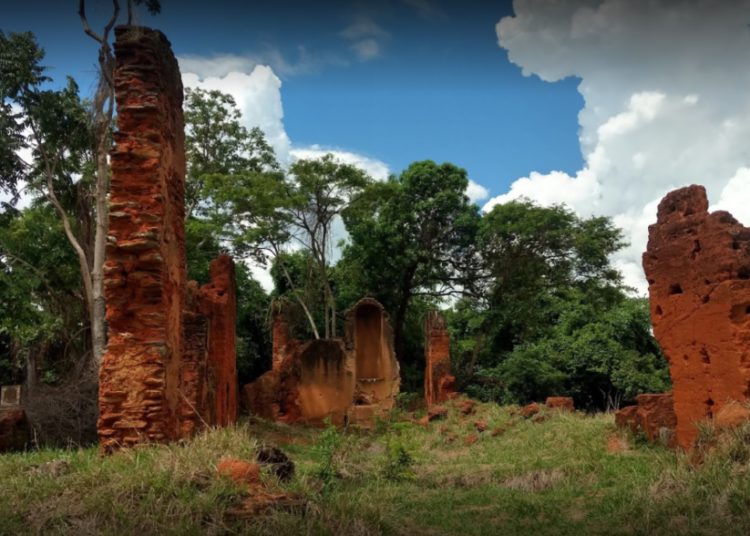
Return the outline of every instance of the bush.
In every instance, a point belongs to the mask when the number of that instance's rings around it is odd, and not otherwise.
[[[343,436],[336,426],[332,425],[329,419],[327,420],[325,429],[318,437],[315,446],[315,450],[321,460],[314,474],[323,482],[323,491],[326,492],[331,490],[335,487],[339,473],[338,469],[339,463],[338,457],[344,440]]]
[[[415,461],[412,455],[400,438],[389,438],[386,448],[385,455],[382,465],[381,474],[386,480],[396,482],[413,479],[415,475],[412,469]]]
[[[76,380],[69,380],[57,385],[40,385],[27,395],[24,405],[32,430],[32,439],[38,446],[55,447],[87,446],[94,444],[97,440],[98,396],[98,383],[93,371]]]

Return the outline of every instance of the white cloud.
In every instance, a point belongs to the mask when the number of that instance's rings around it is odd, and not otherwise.
[[[736,217],[748,224],[750,203],[737,200],[750,200],[750,151],[746,150],[750,132],[750,94],[742,90],[750,84],[750,0],[720,3],[703,0],[573,0],[567,3],[550,0],[515,0],[515,16],[503,18],[496,27],[500,45],[508,50],[510,60],[519,65],[524,73],[552,82],[571,76],[580,77],[579,91],[586,102],[579,114],[579,139],[586,164],[574,176],[558,171],[545,174],[534,172],[512,183],[509,192],[488,201],[484,209],[523,196],[547,205],[564,201],[581,215],[602,214],[610,216],[624,229],[631,246],[616,256],[614,263],[623,270],[627,283],[642,290],[646,288],[639,259],[647,241],[647,226],[655,221],[656,204],[671,189],[694,183],[705,185],[716,207],[732,209]]]
[[[340,32],[340,35],[346,39],[351,40],[356,40],[367,37],[389,37],[390,34],[369,17],[360,17],[352,24]]]
[[[380,181],[386,181],[391,172],[386,164],[379,160],[341,149],[320,147],[322,146],[316,144],[306,147],[296,147],[292,149],[291,156],[293,160],[306,159],[318,159],[330,153],[341,163],[353,165],[365,172],[374,179]]]
[[[710,210],[725,210],[730,212],[742,223],[746,226],[750,226],[750,168],[746,167],[741,167],[737,172],[729,181],[723,189],[716,205],[712,206]]]
[[[317,52],[313,54],[309,53],[304,46],[298,46],[297,51],[297,58],[293,61],[289,61],[277,48],[269,47],[259,53],[250,53],[241,55],[233,54],[217,54],[210,56],[193,55],[189,54],[179,56],[178,61],[182,72],[198,73],[203,77],[222,77],[232,72],[250,73],[256,66],[263,65],[271,67],[274,72],[282,77],[286,77],[314,73],[327,66],[348,66],[347,60],[335,54]]]
[[[233,71],[221,77],[209,76],[184,71],[182,76],[184,87],[218,90],[229,94],[234,98],[241,113],[243,125],[249,128],[261,127],[269,143],[274,149],[280,162],[286,165],[290,162],[291,143],[283,125],[283,108],[281,96],[281,81],[267,65],[256,65],[249,74]]]
[[[475,202],[483,200],[489,198],[489,193],[488,189],[470,179],[466,191],[466,195],[469,197],[470,201]]]
[[[317,145],[294,147],[286,132],[283,123],[283,106],[281,92],[282,83],[271,67],[264,65],[253,65],[248,73],[239,71],[231,71],[219,76],[214,75],[223,70],[212,68],[196,73],[183,70],[182,79],[185,87],[218,90],[233,96],[241,113],[241,123],[248,128],[261,127],[269,143],[274,149],[281,164],[286,167],[296,159],[305,158],[319,158],[328,153],[332,153],[339,161],[359,167],[376,180],[386,180],[390,173],[388,166],[380,160],[337,148],[328,149]],[[254,276],[268,292],[273,286],[269,270],[248,259],[244,259]],[[347,237],[342,222],[336,221],[333,228],[334,242]],[[195,68],[211,64],[209,60],[190,63]],[[334,250],[332,258],[335,262],[340,252]],[[237,63],[237,68],[243,68],[242,63]]]

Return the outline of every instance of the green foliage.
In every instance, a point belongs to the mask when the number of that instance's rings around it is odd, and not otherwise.
[[[383,478],[388,481],[397,482],[411,480],[415,479],[416,475],[414,471],[415,459],[411,451],[416,447],[412,446],[413,441],[408,442],[405,436],[408,435],[408,429],[401,423],[394,423],[391,427],[386,437],[385,452],[381,464],[381,473]]]
[[[657,345],[651,335],[647,304],[644,300],[626,298],[616,305],[598,313],[584,301],[566,300],[560,305],[561,311],[552,329],[544,338],[517,346],[497,368],[497,375],[504,383],[506,402],[524,402],[530,400],[542,400],[547,396],[559,394],[572,396],[579,407],[594,408],[618,407],[623,400],[631,400],[638,394],[644,392],[661,392],[669,389],[668,369]]]
[[[15,201],[20,181],[26,182],[26,188],[45,191],[49,186],[48,179],[52,181],[54,189],[61,192],[61,202],[67,210],[76,205],[69,202],[75,174],[83,174],[85,161],[90,158],[93,145],[89,114],[78,93],[78,87],[71,77],[60,90],[43,89],[51,79],[45,75],[46,68],[40,64],[45,55],[31,33],[12,33],[7,36],[0,31],[0,190],[11,194]],[[32,153],[32,161],[26,163],[19,154],[22,149]]]
[[[148,12],[152,15],[160,14],[161,10],[160,0],[133,0],[135,5],[145,5]]]
[[[237,322],[236,326],[237,344],[237,364],[239,384],[243,385],[253,380],[271,368],[271,335],[267,325],[271,299],[258,282],[252,276],[246,264],[240,262],[236,266],[237,290]]]
[[[398,177],[391,177],[387,183],[374,183],[344,211],[344,219],[351,243],[344,249],[342,262],[346,266],[345,272],[356,279],[345,286],[349,295],[372,295],[382,303],[391,314],[397,355],[403,364],[413,360],[417,357],[407,354],[406,325],[409,307],[415,296],[441,297],[454,293],[458,287],[467,283],[468,268],[472,263],[474,238],[480,218],[477,207],[470,203],[465,194],[468,183],[466,171],[448,163],[439,165],[431,161],[414,162]]]
[[[523,200],[499,205],[483,217],[477,239],[477,250],[482,260],[476,285],[477,297],[459,300],[448,316],[458,377],[468,392],[483,399],[520,403],[543,399],[551,395],[572,395],[579,407],[602,408],[616,406],[642,392],[666,390],[669,384],[666,363],[650,331],[650,319],[645,301],[628,297],[622,287],[620,274],[610,265],[609,257],[623,246],[621,232],[606,218],[582,219],[563,206],[542,207]]]
[[[0,369],[5,371],[5,382],[19,381],[28,353],[48,354],[48,367],[67,367],[65,349],[81,351],[79,337],[85,322],[84,304],[80,292],[80,276],[75,256],[64,238],[60,220],[48,205],[37,205],[20,212],[7,213],[0,226],[0,334],[8,338],[6,350],[0,354]]]
[[[256,180],[263,182],[266,173],[273,174],[279,168],[273,152],[259,129],[246,130],[240,123],[240,114],[232,97],[218,91],[187,89],[185,102],[187,176],[186,181],[186,211],[185,236],[188,277],[202,283],[208,282],[210,262],[226,250],[232,250],[238,256],[238,248],[233,247],[232,221],[235,216],[231,210],[233,196],[242,195],[242,189]],[[270,367],[271,344],[267,321],[270,299],[243,262],[236,262],[237,294],[237,365],[240,384],[248,383]]]
[[[319,464],[314,474],[322,481],[324,492],[330,492],[335,488],[339,475],[339,468],[338,457],[344,441],[344,437],[336,426],[332,424],[329,419],[325,428],[319,435],[315,444],[315,451],[320,460]]]
[[[240,124],[241,115],[232,96],[216,90],[209,91],[187,88],[184,106],[185,110],[187,172],[185,199],[187,216],[198,215],[223,221],[229,215],[221,213],[226,210],[227,195],[221,190],[238,177],[244,179],[265,171],[277,170],[278,166],[273,151],[258,127],[249,131]]]

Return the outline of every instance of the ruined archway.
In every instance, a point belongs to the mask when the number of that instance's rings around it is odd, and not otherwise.
[[[382,305],[374,299],[364,298],[347,312],[346,334],[349,348],[353,354],[356,371],[356,377],[353,404],[350,414],[350,423],[372,422],[373,417],[393,408],[400,384],[399,367],[393,347],[393,337],[390,325]]]

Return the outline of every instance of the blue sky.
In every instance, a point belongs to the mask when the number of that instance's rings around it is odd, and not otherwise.
[[[487,188],[486,199],[474,196],[484,210],[522,196],[543,205],[564,203],[581,216],[609,215],[630,244],[612,258],[629,284],[643,291],[646,286],[640,261],[659,200],[670,190],[690,184],[705,185],[713,209],[729,210],[741,221],[750,225],[750,40],[750,0],[527,0],[501,1],[464,0],[296,1],[163,0],[163,13],[155,18],[142,14],[141,23],[161,29],[171,39],[187,85],[225,90],[236,97],[246,125],[260,125],[285,161],[330,151],[379,175],[403,170],[410,162],[426,158],[452,162],[467,169],[471,179]],[[26,0],[5,8],[0,24],[4,31],[33,30],[48,53],[47,62],[55,76],[74,75],[85,92],[91,92],[97,48],[82,32],[76,13],[76,0]],[[87,0],[94,25],[100,27],[110,0]]]
[[[452,162],[467,169],[471,178],[495,195],[504,193],[512,181],[534,170],[575,172],[583,164],[578,139],[577,115],[583,104],[575,77],[552,84],[535,77],[524,77],[497,42],[495,23],[513,11],[510,2],[395,0],[361,2],[205,1],[163,0],[163,14],[153,17],[140,13],[141,23],[161,29],[172,42],[176,55],[207,57],[227,55],[267,58],[281,80],[285,130],[295,146],[317,145],[349,151],[384,162],[392,172],[399,172],[412,161],[426,159]],[[96,49],[93,42],[82,35],[75,0],[50,2],[30,0],[5,11],[0,27],[5,31],[33,30],[47,53],[46,62],[55,77],[74,76],[85,93],[92,90]],[[90,19],[99,27],[111,3],[105,0],[88,0]],[[352,46],[372,38],[378,51],[364,49],[360,55]]]

